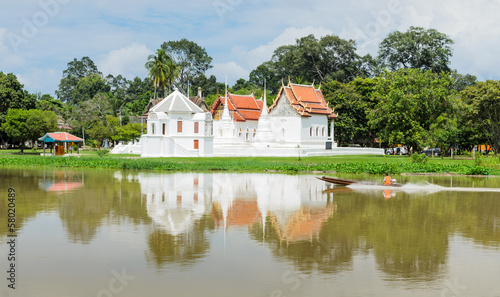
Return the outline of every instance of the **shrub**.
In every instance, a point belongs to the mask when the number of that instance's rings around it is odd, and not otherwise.
[[[472,166],[464,172],[467,175],[487,175],[491,174],[491,169],[486,167],[478,166]]]
[[[423,164],[427,163],[428,159],[428,158],[425,154],[421,153],[423,154],[413,153],[415,154],[412,154],[410,159],[412,163],[418,163]]]
[[[98,150],[97,153],[99,157],[103,157],[107,155],[109,152],[109,151],[104,149],[102,150]]]
[[[476,166],[483,166],[485,163],[485,159],[482,155],[478,154],[480,155],[477,155],[474,161]]]

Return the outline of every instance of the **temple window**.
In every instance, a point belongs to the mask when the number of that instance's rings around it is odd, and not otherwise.
[[[178,120],[177,123],[177,131],[178,133],[182,133],[182,120]]]
[[[199,133],[199,122],[194,122],[194,133]]]

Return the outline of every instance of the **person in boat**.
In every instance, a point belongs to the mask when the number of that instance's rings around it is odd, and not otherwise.
[[[392,181],[391,177],[387,174],[389,173],[386,173],[384,179],[384,185],[389,186],[392,184]]]

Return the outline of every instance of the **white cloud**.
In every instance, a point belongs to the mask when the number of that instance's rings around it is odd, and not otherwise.
[[[144,66],[147,61],[147,57],[154,52],[151,52],[145,45],[134,43],[130,45],[117,50],[113,50],[103,56],[103,58],[97,63],[100,70],[103,74],[105,76],[109,74],[116,76],[120,74],[128,79],[132,79],[136,76],[144,77],[147,71]]]
[[[329,34],[334,34],[331,30],[326,29],[322,27],[315,27],[310,26],[302,28],[291,27],[284,29],[282,33],[269,42],[250,50],[240,47],[234,47],[232,50],[232,55],[244,63],[246,67],[253,70],[259,65],[264,62],[270,60],[273,54],[274,50],[280,46],[287,45],[291,45],[296,43],[296,39],[312,34],[319,39],[319,38]]]
[[[405,31],[410,26],[421,26],[427,28],[433,28],[450,36],[456,42],[453,46],[453,54],[451,68],[457,69],[461,73],[467,73],[475,75],[481,80],[490,78],[495,79],[500,79],[500,71],[491,65],[496,65],[500,64],[500,58],[497,50],[500,46],[500,19],[497,17],[500,13],[500,3],[496,1],[479,0],[474,2],[463,0],[445,0],[441,1],[437,4],[429,0],[418,2],[412,2],[411,8],[405,16],[405,20],[402,26]]]
[[[233,85],[239,78],[244,78],[248,80],[249,74],[250,72],[239,65],[235,61],[224,63],[214,63],[213,68],[208,71],[208,75],[214,75],[217,77],[217,81],[224,82],[225,78],[225,75],[227,75],[229,85]]]
[[[62,75],[61,71],[54,69],[44,69],[36,68],[29,71],[30,72],[16,74],[19,82],[23,84],[25,89],[32,93],[37,93],[39,92],[43,94],[47,93],[53,96],[55,89],[51,88],[47,90],[47,86],[57,86],[59,83]]]
[[[8,31],[4,28],[0,28],[0,71],[6,72],[11,68],[24,64],[24,60],[19,56],[15,54],[11,53],[11,46],[10,42],[8,38]]]

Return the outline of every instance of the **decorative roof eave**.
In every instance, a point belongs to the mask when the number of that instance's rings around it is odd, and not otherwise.
[[[279,100],[284,89],[284,85],[283,84],[279,91],[273,103],[268,109],[269,112],[271,112],[271,111],[277,104],[277,103]]]
[[[274,102],[269,108],[269,113],[275,107],[283,94],[284,93],[289,103],[300,116],[307,117],[311,117],[311,114],[317,114],[326,115],[330,118],[337,118],[337,116],[329,106],[325,99],[320,89],[313,89],[314,94],[317,101],[313,102],[308,101],[304,102],[298,99],[291,85],[296,85],[296,84],[289,83],[287,86],[282,85],[278,93]],[[290,96],[286,95],[288,90],[290,92]],[[302,85],[298,85],[296,86],[305,87]],[[293,98],[288,98],[291,96]],[[307,106],[310,104],[312,106]],[[321,95],[320,97],[318,93]]]
[[[220,97],[220,94],[212,105],[211,110],[210,108],[210,112],[213,116],[215,112],[215,111],[218,107],[220,104],[222,100],[222,97]]]

